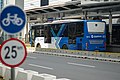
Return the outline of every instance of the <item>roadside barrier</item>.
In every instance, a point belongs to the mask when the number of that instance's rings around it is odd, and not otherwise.
[[[56,80],[56,76],[48,74],[34,74],[31,80]]]
[[[27,71],[23,70],[20,70],[20,72],[19,70],[15,80],[29,80],[27,79],[28,75],[27,77]]]
[[[30,52],[34,52],[35,51],[35,47],[27,47],[27,51]]]
[[[2,71],[3,67],[3,66],[0,62],[0,76],[2,76],[3,70]]]
[[[10,67],[7,67],[3,66],[5,67],[5,71],[4,75],[3,75],[5,80],[9,80],[11,76],[11,74],[10,69],[11,71]]]
[[[38,72],[30,70],[26,70],[28,74],[27,79],[27,80],[31,80],[32,78],[33,73],[34,74],[38,74]]]
[[[16,67],[15,70],[15,80],[69,80],[71,79],[64,78],[56,79],[56,76],[50,74],[42,73],[44,74],[39,74],[38,72],[30,70],[25,70],[22,68],[20,68]],[[0,76],[2,76],[4,80],[10,80],[11,75],[10,71],[12,70],[8,67],[7,67],[0,63]]]
[[[15,78],[16,78],[19,71],[24,71],[24,69],[22,68],[16,67],[15,70]]]
[[[44,78],[43,78],[38,74],[33,74],[33,76],[31,80],[44,80]]]

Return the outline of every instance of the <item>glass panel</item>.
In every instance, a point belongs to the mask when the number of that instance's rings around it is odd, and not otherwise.
[[[69,44],[75,44],[76,42],[76,23],[70,23],[68,29],[68,34],[69,40]]]
[[[35,33],[36,37],[44,37],[44,26],[42,25],[38,26],[36,26],[36,32]]]
[[[45,25],[44,31],[45,33],[44,35],[45,41],[43,42],[47,43],[51,43],[51,37],[50,26],[49,25]]]
[[[68,24],[65,24],[65,29],[61,36],[59,37],[68,37]]]
[[[82,22],[78,22],[80,23],[76,23],[76,37],[83,37],[84,33],[84,23]]]
[[[87,22],[88,32],[91,33],[104,33],[105,31],[105,23],[103,22]]]
[[[35,34],[34,36],[35,30],[32,30],[31,36],[32,38],[33,41],[35,36]]]

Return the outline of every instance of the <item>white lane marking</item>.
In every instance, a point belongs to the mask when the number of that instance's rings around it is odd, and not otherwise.
[[[33,64],[29,64],[30,66],[42,68],[46,69],[53,70],[53,68],[42,66]]]
[[[82,64],[72,63],[68,62],[68,64],[79,66],[88,67],[95,68],[97,66],[88,65]]]
[[[36,58],[36,57],[27,56],[27,58],[37,59]]]

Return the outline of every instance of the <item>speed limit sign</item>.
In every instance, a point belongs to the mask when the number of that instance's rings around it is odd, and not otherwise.
[[[22,64],[26,58],[27,54],[27,51],[25,46],[23,42],[15,38],[10,38],[12,39],[6,40],[6,41],[2,43],[0,51],[0,58],[1,62],[5,65],[13,68],[18,66]]]

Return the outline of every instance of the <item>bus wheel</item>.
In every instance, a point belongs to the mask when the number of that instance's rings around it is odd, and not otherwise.
[[[37,44],[37,48],[41,48],[41,45],[39,44]]]
[[[63,45],[62,48],[63,49],[68,49],[67,45]]]

